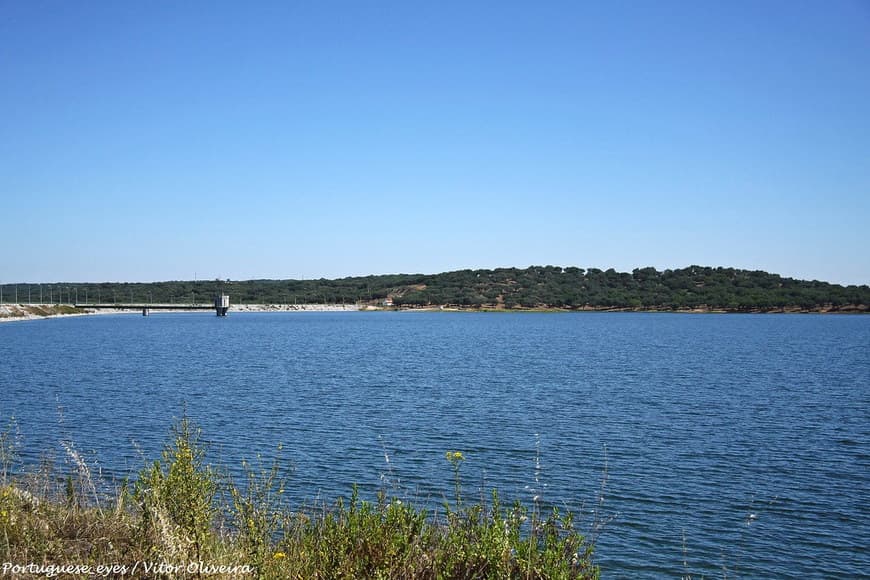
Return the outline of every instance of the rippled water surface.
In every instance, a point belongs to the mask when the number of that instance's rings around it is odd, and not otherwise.
[[[357,481],[368,495],[385,484],[421,502],[437,502],[451,490],[452,476],[443,452],[457,448],[467,454],[462,470],[467,492],[497,486],[503,495],[566,505],[582,512],[581,525],[591,526],[607,466],[596,553],[605,577],[787,577],[860,577],[870,569],[870,316],[611,314],[324,313],[205,315],[160,313],[147,317],[122,315],[0,324],[0,421],[14,415],[23,436],[24,460],[32,463],[63,439],[72,440],[109,478],[129,476],[157,455],[172,423],[184,410],[204,428],[213,461],[233,466],[259,452],[270,457],[280,442],[294,469],[291,491],[295,499],[333,499]]]

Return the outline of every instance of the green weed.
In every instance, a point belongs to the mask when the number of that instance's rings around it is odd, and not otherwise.
[[[0,437],[0,463],[4,464],[0,489],[0,561],[16,563],[89,564],[156,562],[175,564],[202,562],[209,566],[243,566],[240,572],[223,577],[352,579],[369,578],[471,579],[476,578],[598,578],[591,545],[577,530],[572,515],[554,509],[543,514],[536,502],[530,507],[518,502],[504,506],[495,490],[488,501],[470,502],[463,497],[460,468],[465,456],[454,450],[446,454],[454,473],[455,499],[442,513],[401,501],[381,491],[373,501],[362,500],[355,486],[349,498],[338,498],[334,504],[291,509],[284,497],[285,477],[280,458],[244,463],[245,477],[240,486],[206,462],[206,448],[199,428],[185,416],[173,429],[171,439],[158,459],[141,471],[132,485],[121,484],[110,502],[99,496],[84,462],[74,454],[77,477],[58,478],[48,463],[34,474],[7,475],[16,459],[9,427]],[[201,576],[198,570],[150,571],[149,577],[181,578]]]

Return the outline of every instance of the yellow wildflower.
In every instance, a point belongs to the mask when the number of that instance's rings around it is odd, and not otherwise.
[[[276,559],[282,559],[286,557],[286,555],[284,552],[278,551],[273,554],[273,558]]]

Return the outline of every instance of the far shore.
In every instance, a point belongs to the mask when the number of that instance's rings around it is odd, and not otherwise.
[[[864,314],[870,312],[865,306],[838,309],[830,308],[805,309],[794,307],[743,310],[700,307],[678,309],[656,308],[608,307],[557,308],[544,306],[538,307],[507,308],[501,307],[473,307],[449,305],[440,306],[436,305],[415,307],[362,304],[232,304],[229,313],[252,312],[379,312],[463,312],[508,313],[549,312],[553,313],[588,312],[626,312],[708,314]],[[120,306],[116,308],[89,309],[66,304],[0,304],[0,323],[5,322],[94,315],[121,314],[142,314],[142,306],[127,308]],[[170,305],[153,305],[161,307],[150,311],[149,315],[171,312],[190,312],[182,308],[174,308]]]

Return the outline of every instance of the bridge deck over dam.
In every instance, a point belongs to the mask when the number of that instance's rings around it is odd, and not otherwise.
[[[73,306],[80,309],[103,309],[126,310],[141,310],[143,316],[147,316],[151,310],[172,310],[176,311],[199,310],[212,310],[216,312],[217,316],[226,316],[230,306],[229,300],[229,296],[225,294],[218,294],[212,303],[95,303],[82,303],[76,302]]]
[[[140,310],[144,309],[157,310],[215,310],[214,304],[184,304],[162,303],[75,303],[73,307],[84,309],[106,309],[129,310]]]

